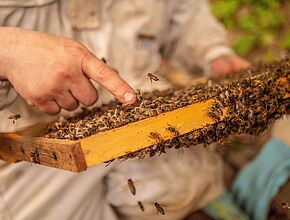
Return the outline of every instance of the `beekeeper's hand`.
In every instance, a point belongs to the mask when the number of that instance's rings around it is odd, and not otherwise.
[[[234,54],[230,54],[232,55],[227,55],[221,56],[210,63],[210,70],[213,74],[218,75],[227,75],[250,67],[250,63],[244,59]]]
[[[117,72],[98,59],[81,44],[70,39],[18,28],[6,27],[0,27],[0,79],[5,79],[9,80],[19,94],[31,105],[36,107],[41,111],[50,114],[56,114],[60,112],[61,108],[68,110],[73,110],[77,108],[79,102],[88,107],[97,101],[97,92],[90,81],[91,79],[97,82],[108,90],[120,101],[124,103],[132,103],[136,100],[134,90],[117,74]]]

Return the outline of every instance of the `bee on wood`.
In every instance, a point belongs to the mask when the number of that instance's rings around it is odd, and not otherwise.
[[[136,189],[134,183],[132,179],[128,179],[128,186],[130,190],[130,192],[134,195],[136,195]]]
[[[30,153],[31,161],[32,162],[38,164],[40,164],[39,155],[39,153],[37,149],[33,149],[35,150]]]
[[[180,136],[178,135],[180,134],[177,128],[172,126],[173,125],[168,124],[169,127],[166,128],[166,130],[170,131],[172,133],[176,136]]]
[[[20,119],[21,117],[21,115],[19,114],[15,114],[17,113],[12,112],[13,114],[7,117],[8,119],[12,120],[12,123],[15,124],[16,120]]]
[[[152,85],[152,81],[159,81],[159,78],[152,73],[148,73],[147,76],[149,79]]]
[[[141,211],[144,212],[145,210],[145,209],[141,201],[138,201],[138,205]]]
[[[283,202],[281,203],[282,207],[282,208],[286,209],[290,209],[290,207],[288,203],[287,202]]]
[[[150,132],[150,134],[148,136],[149,138],[157,140],[162,141],[162,138],[159,133],[155,131],[156,132]]]
[[[155,202],[154,205],[156,208],[158,214],[158,212],[161,213],[163,215],[165,215],[165,211],[164,210],[158,202]]]
[[[209,117],[213,118],[216,122],[220,120],[220,117],[218,116],[219,115],[214,112],[209,112],[208,115]]]

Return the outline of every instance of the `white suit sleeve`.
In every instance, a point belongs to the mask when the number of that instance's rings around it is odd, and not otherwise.
[[[166,51],[170,61],[176,66],[180,68],[185,68],[188,72],[194,66],[198,66],[204,70],[208,70],[208,66],[211,61],[223,55],[233,54],[233,51],[228,46],[226,31],[224,27],[219,23],[211,13],[208,1],[206,0],[182,0],[184,1],[179,1],[173,5],[172,14],[172,18],[169,37],[167,41],[170,50],[164,50]]]
[[[17,95],[16,91],[13,88],[9,82],[9,81],[4,80],[0,80],[0,110],[1,110],[12,104],[15,99],[16,99]]]

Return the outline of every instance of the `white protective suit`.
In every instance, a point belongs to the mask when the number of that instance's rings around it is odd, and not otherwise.
[[[222,164],[221,159],[209,149],[196,146],[181,154],[173,150],[159,157],[141,160],[132,160],[113,164],[107,167],[99,165],[78,174],[23,162],[11,164],[0,161],[0,220],[6,220],[104,220],[118,220],[117,212],[122,219],[181,219],[189,213],[205,205],[223,191]],[[135,88],[140,88],[144,91],[157,88],[164,89],[168,86],[165,82],[155,83],[153,88],[144,77],[144,73],[157,70],[161,59],[160,48],[163,48],[164,56],[175,66],[190,71],[195,64],[206,70],[210,61],[220,56],[233,53],[228,47],[224,28],[211,16],[207,0],[69,0],[0,0],[0,26],[15,26],[73,38],[87,46],[97,56],[106,58],[109,65],[117,69],[123,78]],[[28,106],[7,81],[0,81],[0,132],[14,131],[41,121],[53,119]],[[111,97],[108,92],[96,85],[99,91],[100,99],[98,104],[108,101]],[[127,184],[129,178],[134,180],[137,190],[136,197],[130,194]],[[22,118],[13,123],[7,119],[11,111],[22,114]],[[164,207],[166,215],[158,215],[153,202],[157,202]],[[144,42],[139,38],[143,33],[153,36],[151,40]],[[145,212],[141,212],[137,204],[138,200],[144,204]]]

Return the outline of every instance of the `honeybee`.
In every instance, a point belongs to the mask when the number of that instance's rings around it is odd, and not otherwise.
[[[166,130],[170,131],[172,133],[176,136],[180,136],[178,135],[180,134],[177,128],[172,126],[173,125],[168,124],[169,127],[166,128]]]
[[[145,210],[143,205],[141,201],[138,201],[138,205],[141,211],[144,212]]]
[[[31,159],[30,157],[31,161],[32,162],[38,164],[40,164],[39,155],[39,153],[37,149],[33,149],[35,150],[31,152],[30,155]]]
[[[136,195],[136,189],[134,183],[132,179],[128,179],[128,186],[130,190],[130,192],[134,195]]]
[[[152,85],[152,81],[159,81],[159,78],[152,73],[148,73],[147,76],[149,79]]]
[[[142,100],[142,91],[139,89],[137,89],[136,96],[137,96],[137,100],[140,101]]]
[[[7,117],[8,119],[12,120],[12,123],[15,124],[16,120],[20,119],[21,117],[21,115],[19,114],[15,114],[17,113],[12,112],[13,114]]]
[[[162,213],[160,214],[165,215],[165,211],[164,210],[158,202],[155,202],[154,205],[156,208],[157,212]]]
[[[155,131],[156,132],[149,132],[151,133],[147,136],[150,138],[158,140],[162,140],[162,138],[159,133]]]

